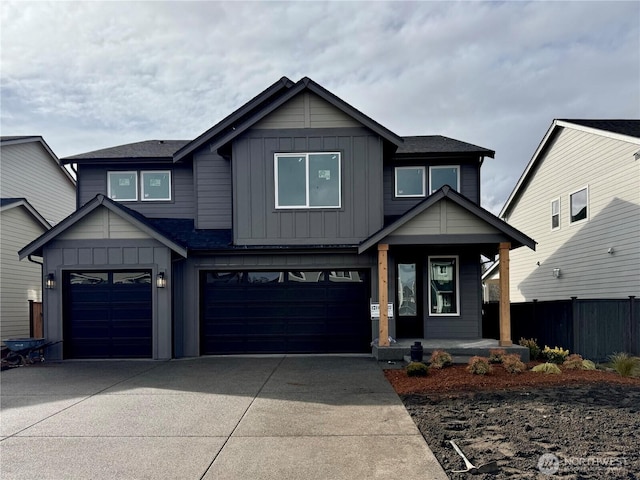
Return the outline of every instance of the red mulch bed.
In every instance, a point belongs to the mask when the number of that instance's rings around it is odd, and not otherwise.
[[[542,387],[587,385],[600,383],[640,386],[640,378],[622,377],[615,372],[598,370],[591,371],[585,370],[571,370],[563,369],[562,374],[545,374],[528,371],[518,374],[507,373],[501,365],[494,365],[492,373],[485,375],[475,375],[466,371],[466,365],[456,365],[438,369],[431,368],[427,377],[408,377],[404,369],[396,370],[385,370],[385,376],[399,395],[419,394],[423,393],[438,394],[456,394],[468,392],[505,390],[527,390]],[[532,363],[528,365],[529,370],[536,363]]]

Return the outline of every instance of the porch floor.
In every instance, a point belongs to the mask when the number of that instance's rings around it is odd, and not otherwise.
[[[515,344],[508,347],[501,347],[498,340],[478,338],[479,339],[431,339],[413,338],[411,339],[398,339],[397,342],[387,347],[381,347],[375,344],[372,348],[372,355],[379,361],[400,361],[410,357],[411,347],[417,341],[421,342],[424,353],[424,360],[428,361],[430,354],[435,350],[444,350],[452,355],[454,363],[467,363],[472,356],[481,356],[488,357],[491,349],[503,349],[510,353],[519,354],[523,362],[529,362],[529,352],[528,348]]]

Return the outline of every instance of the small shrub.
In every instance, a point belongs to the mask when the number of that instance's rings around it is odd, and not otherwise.
[[[565,360],[569,354],[569,350],[564,350],[560,347],[556,346],[556,347],[552,349],[546,345],[542,352],[542,357],[549,363],[553,363],[559,365],[563,364]]]
[[[531,361],[536,360],[540,354],[541,350],[537,343],[537,340],[533,338],[529,339],[526,339],[522,337],[519,341],[519,345],[529,348],[530,358]]]
[[[436,350],[432,352],[430,359],[430,363],[431,367],[436,368],[442,368],[448,366],[452,364],[452,359],[451,355],[447,352],[440,350]]]
[[[611,367],[619,374],[624,377],[636,376],[640,376],[640,357],[633,357],[623,351],[619,353],[616,353],[610,356]]]
[[[503,349],[491,349],[489,355],[489,362],[494,364],[498,364],[503,362],[503,358],[507,355],[506,351]]]
[[[543,363],[536,366],[532,368],[532,371],[537,373],[552,374],[560,374],[561,372],[560,368],[554,363],[552,363],[546,362],[548,363]]]
[[[520,355],[516,354],[509,354],[502,357],[502,362],[503,366],[507,372],[514,374],[519,373],[525,372],[526,368],[525,364],[521,360]]]
[[[565,369],[572,370],[583,370],[583,359],[581,355],[577,354],[573,354],[568,356],[562,364]]]
[[[414,376],[426,376],[428,373],[428,366],[421,362],[412,362],[407,365],[406,369],[407,375],[411,377]]]
[[[582,369],[585,370],[596,370],[596,366],[594,362],[590,360],[586,359],[585,358],[582,362]]]
[[[491,372],[492,368],[489,362],[489,359],[485,357],[475,356],[470,359],[468,364],[467,369],[470,373],[478,375],[485,375]]]

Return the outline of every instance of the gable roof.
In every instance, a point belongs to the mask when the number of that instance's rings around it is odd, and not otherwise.
[[[51,229],[52,227],[46,219],[40,215],[36,209],[24,198],[0,198],[0,211],[6,211],[18,207],[22,207],[39,223],[47,230]]]
[[[621,120],[600,120],[578,119],[555,119],[547,131],[526,167],[524,171],[499,214],[501,218],[508,214],[532,177],[536,167],[542,160],[547,149],[551,142],[562,128],[569,128],[628,142],[633,144],[640,145],[640,120],[633,119]]]
[[[495,151],[464,142],[451,138],[439,135],[432,135],[428,136],[407,136],[403,137],[404,143],[399,146],[394,156],[398,156],[422,153],[445,154],[476,154],[493,158],[495,155]]]
[[[231,114],[216,125],[182,148],[174,156],[174,160],[178,161],[186,157],[198,148],[207,143],[211,143],[211,149],[214,150],[226,144],[248,129],[257,122],[271,113],[295,96],[306,90],[310,91],[370,129],[392,144],[399,147],[403,142],[402,138],[381,125],[307,77],[303,78],[295,84],[285,77],[281,79],[266,90]]]
[[[367,250],[397,230],[411,220],[440,201],[446,198],[466,210],[471,214],[495,228],[513,240],[513,249],[522,246],[527,246],[535,251],[536,242],[532,239],[488,211],[480,207],[457,192],[447,185],[445,185],[421,202],[412,208],[399,218],[370,237],[359,245],[358,252],[361,253]]]
[[[74,189],[76,185],[76,181],[69,171],[65,168],[60,160],[45,141],[42,136],[0,136],[0,146],[5,146],[23,144],[35,142],[40,143],[45,150],[60,169],[68,180],[74,185]]]
[[[68,229],[99,207],[103,206],[130,223],[153,238],[184,257],[187,256],[186,248],[176,242],[155,226],[143,215],[122,205],[112,200],[101,194],[99,194],[79,209],[45,233],[33,241],[18,252],[20,260],[29,255],[35,255],[42,256],[42,248],[60,234]]]
[[[67,157],[62,159],[62,163],[82,163],[87,160],[93,161],[98,160],[108,161],[111,160],[126,160],[153,161],[172,161],[174,153],[191,141],[188,140],[147,140],[93,151]]]

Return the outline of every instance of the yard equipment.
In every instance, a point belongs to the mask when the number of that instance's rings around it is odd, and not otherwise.
[[[43,354],[43,349],[60,342],[48,342],[43,338],[36,338],[31,337],[27,338],[14,338],[3,340],[9,351],[6,357],[2,359],[3,366],[5,365],[13,367],[26,365],[45,361]]]
[[[465,464],[466,468],[465,470],[452,470],[452,473],[464,473],[468,472],[474,474],[494,473],[498,471],[499,467],[495,461],[492,461],[482,465],[478,466],[473,465],[466,457],[461,450],[453,440],[449,440],[449,441],[455,450],[462,458]]]

